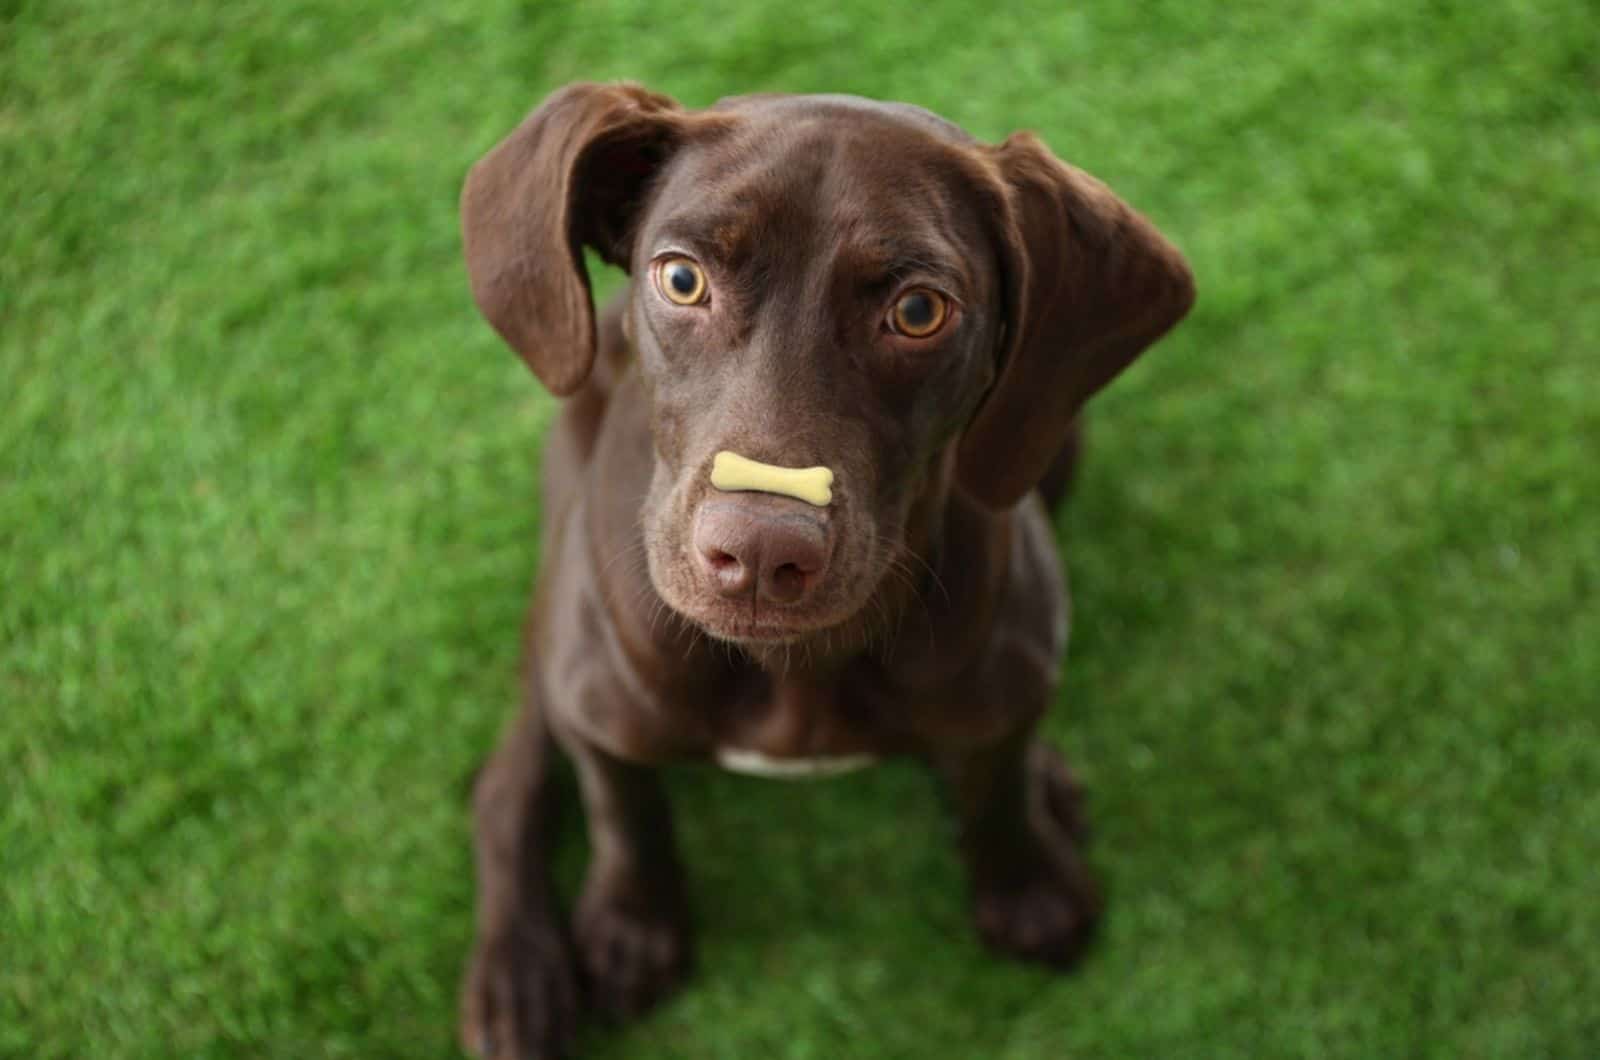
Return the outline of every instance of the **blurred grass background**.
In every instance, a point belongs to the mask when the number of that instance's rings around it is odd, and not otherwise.
[[[702,924],[702,972],[682,998],[636,1028],[588,1033],[586,1054],[601,1057],[1595,1057],[1600,1047],[1600,208],[1600,18],[1591,0],[1483,4],[967,4],[947,0],[827,9],[787,6],[285,0],[214,5],[3,0],[0,19],[0,1051],[6,1057],[433,1057],[453,1055],[454,993],[471,930],[467,783],[515,703],[516,632],[536,558],[536,449],[552,404],[470,308],[459,258],[454,201],[464,169],[547,91],[570,79],[636,78],[696,106],[744,90],[843,91],[921,102],[990,140],[1026,126],[1148,213],[1191,256],[1203,295],[1192,318],[1095,404],[1086,477],[1060,524],[1075,583],[1077,627],[1059,707],[1048,725],[1093,787],[1096,863],[1113,897],[1104,942],[1078,974],[1061,979],[989,960],[969,934],[954,859],[927,780],[905,765],[818,786],[775,786],[691,769],[673,774]],[[583,857],[576,836],[562,856],[569,881]]]

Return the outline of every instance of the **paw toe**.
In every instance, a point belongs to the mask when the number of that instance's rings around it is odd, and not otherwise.
[[[602,908],[581,919],[576,931],[578,948],[592,1005],[602,1015],[617,1021],[640,1015],[670,995],[685,979],[693,962],[687,929],[675,919],[643,917],[613,908]]]
[[[1002,884],[991,883],[974,893],[975,919],[982,940],[991,948],[1023,960],[1064,969],[1076,962],[1091,941],[1103,906],[1098,889],[1070,846],[1050,849],[1032,869]]]
[[[557,1060],[565,1055],[575,1028],[578,1001],[575,976],[566,947],[553,931],[546,932],[524,927],[481,942],[473,955],[463,993],[461,1043],[466,1052],[491,1060]]]

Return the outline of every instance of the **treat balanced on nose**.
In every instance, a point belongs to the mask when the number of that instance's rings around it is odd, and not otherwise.
[[[711,483],[716,489],[729,492],[742,491],[766,492],[795,498],[817,507],[827,507],[832,499],[833,472],[828,467],[784,468],[749,459],[724,449],[715,455],[711,475]]]

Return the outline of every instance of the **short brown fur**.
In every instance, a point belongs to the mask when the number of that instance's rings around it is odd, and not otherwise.
[[[834,96],[733,98],[696,113],[633,85],[574,84],[553,95],[471,171],[461,205],[472,291],[486,318],[565,405],[546,445],[544,565],[527,632],[526,706],[476,785],[478,935],[463,995],[463,1043],[493,1057],[555,1057],[569,1046],[581,999],[613,1018],[639,1013],[678,986],[693,960],[689,908],[657,765],[737,748],[777,759],[869,753],[919,756],[948,783],[980,937],[998,951],[1061,967],[1081,953],[1101,904],[1080,855],[1078,791],[1060,758],[1033,736],[1052,697],[1067,635],[1066,591],[1045,509],[1072,477],[1079,406],[1181,318],[1193,300],[1192,277],[1179,251],[1100,182],[1058,160],[1028,133],[991,148],[920,108]],[[574,761],[587,813],[593,856],[570,929],[558,911],[547,872],[553,751]],[[835,502],[820,511],[788,498],[712,491],[710,460],[722,448],[784,467],[830,466]],[[912,339],[884,322],[906,290],[940,291],[953,315],[932,339]],[[681,307],[664,298],[653,270],[674,254],[699,262],[711,293],[704,305]],[[582,257],[584,245],[631,272],[632,283],[596,324]]]

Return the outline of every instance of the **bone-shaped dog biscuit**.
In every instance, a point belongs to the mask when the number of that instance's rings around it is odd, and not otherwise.
[[[729,451],[720,451],[715,455],[711,475],[712,486],[723,491],[750,491],[771,493],[792,497],[818,507],[827,507],[832,501],[831,487],[834,476],[829,468],[818,466],[800,469],[778,467],[749,459]]]

